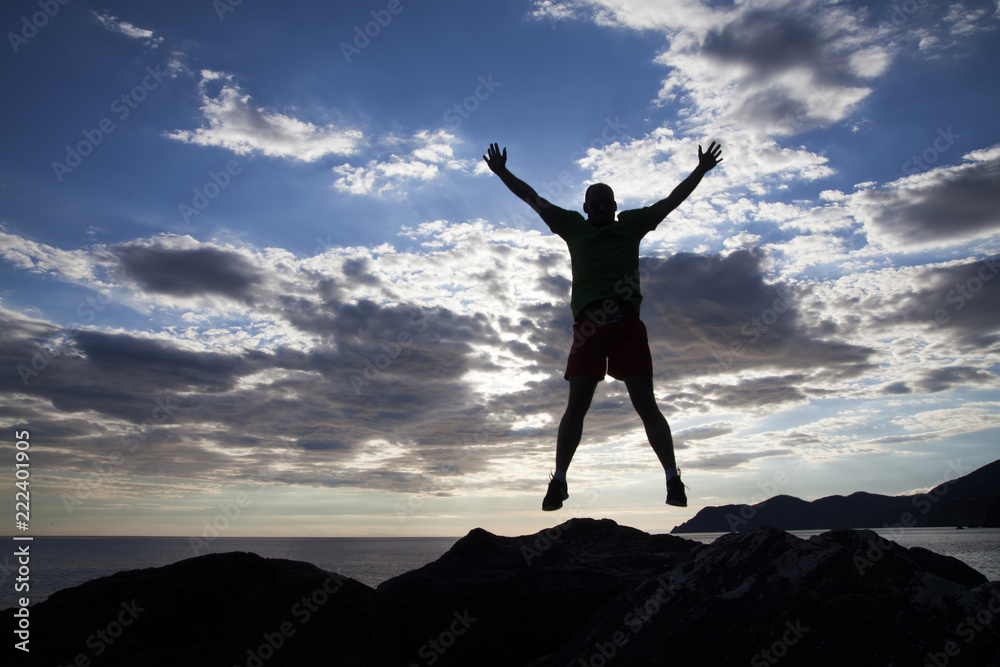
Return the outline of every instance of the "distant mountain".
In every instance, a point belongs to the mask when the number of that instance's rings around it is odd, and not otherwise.
[[[1000,527],[1000,459],[960,478],[944,483],[925,493],[909,496],[889,496],[860,492],[845,496],[831,496],[808,502],[792,496],[779,495],[754,505],[730,505],[703,508],[695,517],[673,529],[671,533],[720,532],[738,532],[757,526],[767,525],[786,530],[812,530],[930,526],[971,526]]]

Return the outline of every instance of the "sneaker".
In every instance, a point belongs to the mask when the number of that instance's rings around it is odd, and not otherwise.
[[[667,489],[666,504],[678,507],[687,507],[687,499],[685,491],[685,486],[679,476],[666,480]]]
[[[569,496],[566,481],[558,480],[550,476],[550,480],[547,492],[543,500],[542,507],[543,511],[553,511],[561,508],[564,500],[568,499]]]

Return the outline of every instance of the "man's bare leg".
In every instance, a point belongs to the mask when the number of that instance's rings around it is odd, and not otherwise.
[[[648,440],[665,471],[667,492],[666,504],[686,508],[688,500],[676,466],[672,437],[668,423],[656,404],[651,376],[639,377],[626,377],[625,382],[633,405],[643,421]]]
[[[574,376],[569,378],[570,394],[567,407],[559,426],[557,438],[556,469],[549,483],[548,489],[542,504],[542,510],[549,511],[560,509],[568,496],[568,487],[566,481],[566,473],[581,439],[584,418],[590,406],[598,380],[591,378]]]
[[[566,473],[582,437],[582,433],[584,418],[591,404],[599,380],[587,377],[574,376],[569,378],[570,391],[567,407],[559,426],[557,438],[556,471]]]
[[[671,432],[667,421],[661,412],[656,402],[653,389],[652,376],[631,376],[624,379],[633,406],[642,420],[648,440],[665,471],[676,470],[676,463]]]

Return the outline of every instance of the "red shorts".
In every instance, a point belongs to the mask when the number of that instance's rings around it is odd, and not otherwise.
[[[652,376],[652,363],[646,327],[638,317],[599,326],[590,321],[576,322],[573,327],[574,337],[564,377],[568,380],[572,376],[583,376],[603,380],[606,373],[616,379],[623,380],[629,376]]]

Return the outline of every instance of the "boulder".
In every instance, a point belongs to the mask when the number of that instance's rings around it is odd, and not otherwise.
[[[906,549],[867,530],[833,530],[806,540],[767,526],[726,535],[707,545],[670,535],[653,535],[609,521],[579,518],[528,536],[502,537],[476,528],[436,561],[373,588],[309,564],[242,553],[210,554],[159,568],[123,572],[61,591],[31,608],[31,665],[212,665],[218,667],[342,665],[408,667],[486,666],[587,667],[662,665],[911,665],[1000,667],[1000,586],[959,561],[918,548]]]

